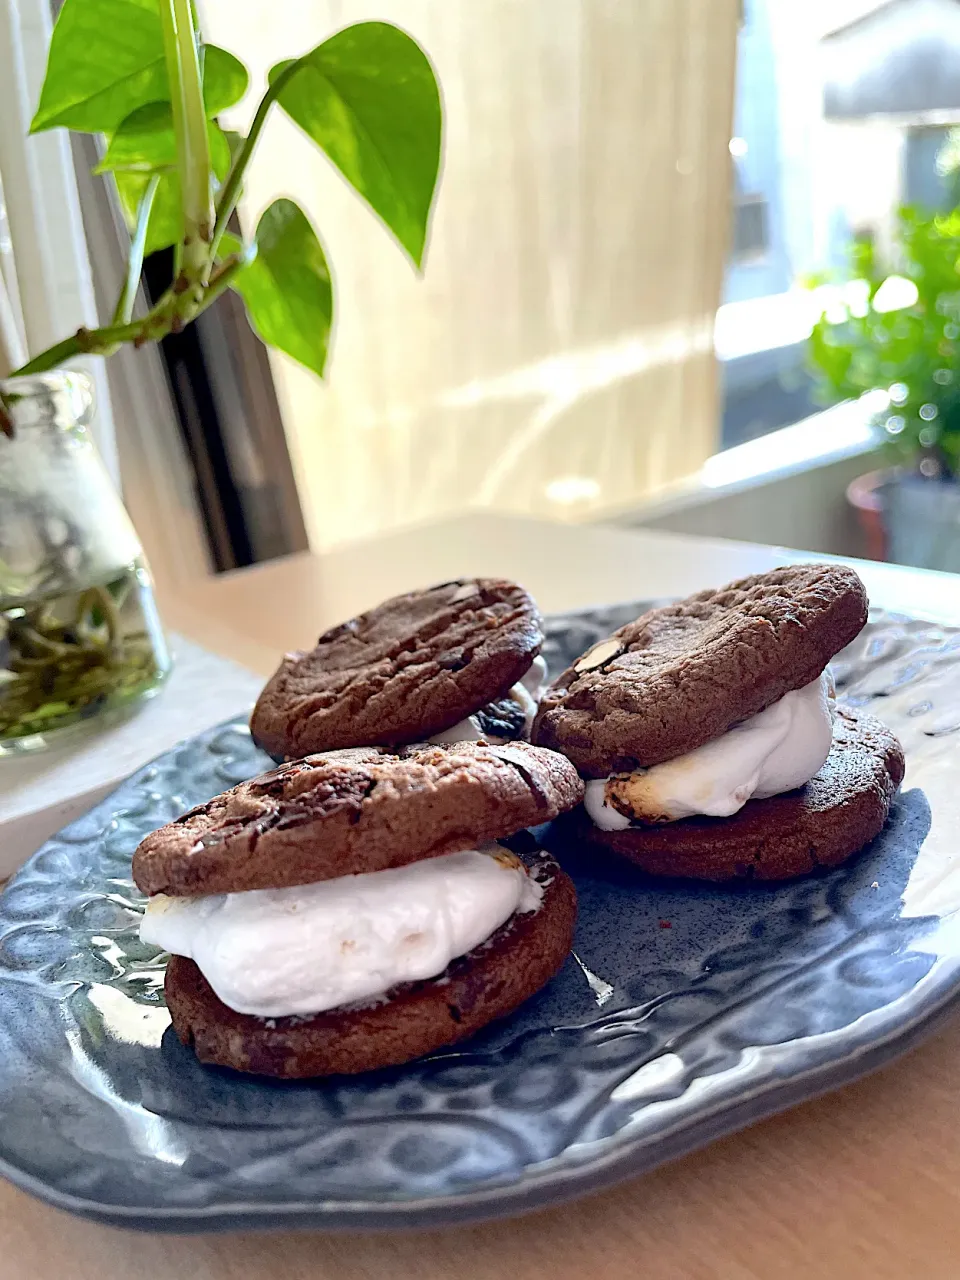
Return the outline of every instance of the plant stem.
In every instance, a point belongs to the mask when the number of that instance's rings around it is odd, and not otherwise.
[[[196,39],[190,0],[161,0],[160,11],[177,149],[183,218],[182,291],[194,293],[209,273],[211,257],[209,251],[211,223],[210,169],[209,148]]]
[[[177,37],[177,19],[173,0],[159,0],[159,9],[174,131],[177,151],[178,168],[182,181],[188,165],[186,125],[179,48]]]
[[[207,284],[199,285],[196,299],[171,287],[145,316],[139,319],[90,330],[84,328],[39,354],[9,376],[14,377],[26,376],[48,371],[77,355],[111,355],[123,342],[132,342],[137,348],[148,341],[158,340],[172,332],[179,332],[187,322],[203,312],[229,287],[235,277],[249,262],[255,251],[252,247],[244,255],[233,255],[214,269]],[[0,401],[0,431],[6,431],[3,406]]]
[[[60,363],[82,353],[77,334],[74,334],[44,351],[13,372],[12,377],[26,376],[47,371],[54,368]]]
[[[233,255],[215,267],[204,295],[202,307],[204,310],[210,305],[224,292],[230,287],[234,278],[252,259],[255,255],[255,245],[250,250],[242,255]]]
[[[182,173],[185,227],[184,243],[187,262],[195,261],[205,282],[212,264],[209,248],[212,227],[210,154],[197,39],[193,21],[192,0],[174,0],[177,28],[185,119],[190,157],[190,168]]]
[[[120,344],[126,341],[146,340],[149,336],[160,336],[169,331],[169,327],[154,334],[155,309],[142,320],[108,326],[91,330],[81,328],[74,334],[40,353],[13,373],[10,377],[20,377],[49,371],[74,356],[90,354],[108,355],[113,353]]]
[[[247,136],[238,150],[217,201],[216,218],[212,240],[212,253],[215,258],[220,241],[238,201],[241,190],[243,177],[257,143],[270,108],[276,100],[283,88],[301,67],[302,60],[298,59],[290,64],[267,89],[258,107]]]
[[[130,322],[141,276],[147,231],[154,200],[161,176],[157,173],[150,180],[138,207],[136,231],[129,252],[126,278],[114,312],[113,324],[124,324]]]

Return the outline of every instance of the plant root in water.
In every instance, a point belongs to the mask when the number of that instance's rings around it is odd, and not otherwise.
[[[98,585],[65,595],[12,605],[0,610],[0,741],[12,745],[14,740],[47,734],[95,715],[101,710],[131,702],[160,683],[168,668],[165,647],[155,621],[144,608],[140,566],[133,565],[106,585]]]

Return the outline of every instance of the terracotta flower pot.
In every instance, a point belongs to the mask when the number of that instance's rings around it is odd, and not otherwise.
[[[867,555],[871,560],[882,561],[887,560],[887,537],[884,521],[884,507],[881,486],[886,483],[890,475],[889,471],[873,471],[857,478],[850,483],[846,492],[848,502],[857,512],[866,541]]]
[[[852,482],[847,491],[848,502],[857,510],[866,538],[869,558],[943,571],[960,572],[960,486],[955,479],[927,479],[915,473],[901,470],[888,470],[869,473]]]

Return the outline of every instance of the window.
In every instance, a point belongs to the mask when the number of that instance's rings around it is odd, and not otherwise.
[[[745,0],[738,41],[736,97],[730,150],[734,176],[731,237],[716,335],[723,393],[722,445],[728,447],[788,425],[818,410],[806,364],[806,342],[821,305],[805,285],[843,268],[854,235],[871,236],[882,250],[891,245],[897,208],[906,202],[932,208],[953,207],[960,192],[960,2],[950,0]]]
[[[769,247],[768,216],[768,204],[763,194],[755,193],[735,196],[731,258],[731,262],[739,265],[752,262],[763,257]]]

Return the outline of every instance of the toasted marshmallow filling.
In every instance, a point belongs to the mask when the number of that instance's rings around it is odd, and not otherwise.
[[[822,767],[832,747],[832,679],[826,670],[817,681],[790,693],[760,713],[740,723],[716,739],[684,755],[629,774],[616,774],[586,783],[585,807],[595,825],[606,831],[623,830],[634,824],[662,824],[697,815],[724,817],[737,813],[748,800],[772,797],[805,785]]]
[[[544,659],[538,655],[520,681],[511,687],[506,696],[517,704],[523,717],[522,726],[518,722],[517,732],[509,735],[492,733],[485,729],[484,721],[496,720],[495,703],[427,740],[432,744],[447,744],[477,740],[481,738],[494,744],[500,744],[521,737],[528,738],[546,683],[547,668]]]
[[[425,859],[403,867],[288,888],[186,898],[158,895],[149,901],[140,929],[140,940],[193,960],[221,1001],[236,1012],[267,1017],[311,1014],[381,996],[396,984],[436,977],[453,960],[480,945],[515,913],[537,910],[544,891],[513,855],[496,844],[484,848]]]

